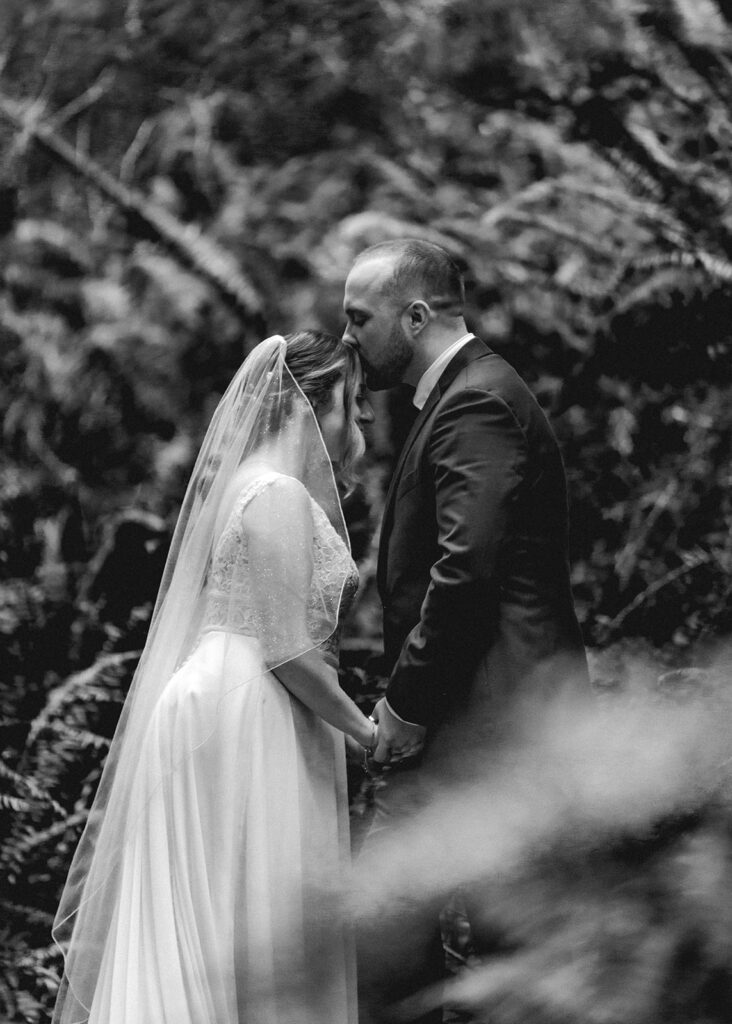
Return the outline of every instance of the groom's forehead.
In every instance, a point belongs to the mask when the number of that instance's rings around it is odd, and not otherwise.
[[[380,296],[386,281],[392,272],[392,261],[380,256],[356,264],[349,274],[346,282],[344,300],[344,310],[365,309]]]
[[[392,276],[394,268],[393,258],[381,256],[368,257],[356,263],[349,274],[346,284],[348,290],[349,285],[358,289],[369,289],[382,287],[388,278]]]

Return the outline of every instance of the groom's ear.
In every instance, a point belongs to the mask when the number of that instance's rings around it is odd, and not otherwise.
[[[419,333],[427,324],[430,318],[430,309],[428,304],[423,300],[414,300],[409,306],[407,310],[409,321],[409,326],[415,334]]]

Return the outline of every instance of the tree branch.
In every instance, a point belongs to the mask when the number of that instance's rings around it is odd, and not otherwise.
[[[88,107],[94,105],[113,86],[115,75],[111,70],[105,69],[86,91],[59,110],[49,119],[48,127],[56,132],[65,124]]]
[[[602,623],[599,628],[602,643],[607,644],[619,632],[621,627],[629,616],[639,608],[650,598],[675,581],[691,574],[702,566],[712,561],[711,555],[700,552],[690,557],[686,563],[668,572],[662,577],[652,582],[636,595],[632,601],[622,609],[611,619]]]
[[[264,329],[263,306],[259,295],[252,284],[242,273],[233,255],[204,234],[196,225],[183,223],[166,210],[158,206],[139,192],[121,183],[93,159],[80,153],[60,136],[50,124],[37,116],[32,105],[17,102],[0,93],[0,114],[13,124],[19,132],[34,139],[48,151],[78,173],[104,196],[112,201],[130,218],[144,225],[146,233],[167,246],[185,265],[216,288],[224,300],[248,323],[256,327],[260,332]]]

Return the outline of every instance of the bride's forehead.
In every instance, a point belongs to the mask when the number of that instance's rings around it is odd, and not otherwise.
[[[316,407],[316,412],[320,415],[327,414],[337,408],[345,407],[345,379],[342,375],[323,397],[321,402]]]

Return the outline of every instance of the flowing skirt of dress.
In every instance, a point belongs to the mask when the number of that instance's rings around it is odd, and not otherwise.
[[[349,863],[348,818],[343,736],[294,699],[263,665],[255,639],[214,630],[204,634],[192,656],[171,679],[156,706],[139,759],[135,793],[122,852],[120,885],[89,1020],[98,1024],[356,1024],[353,942],[340,913],[339,890]]]

